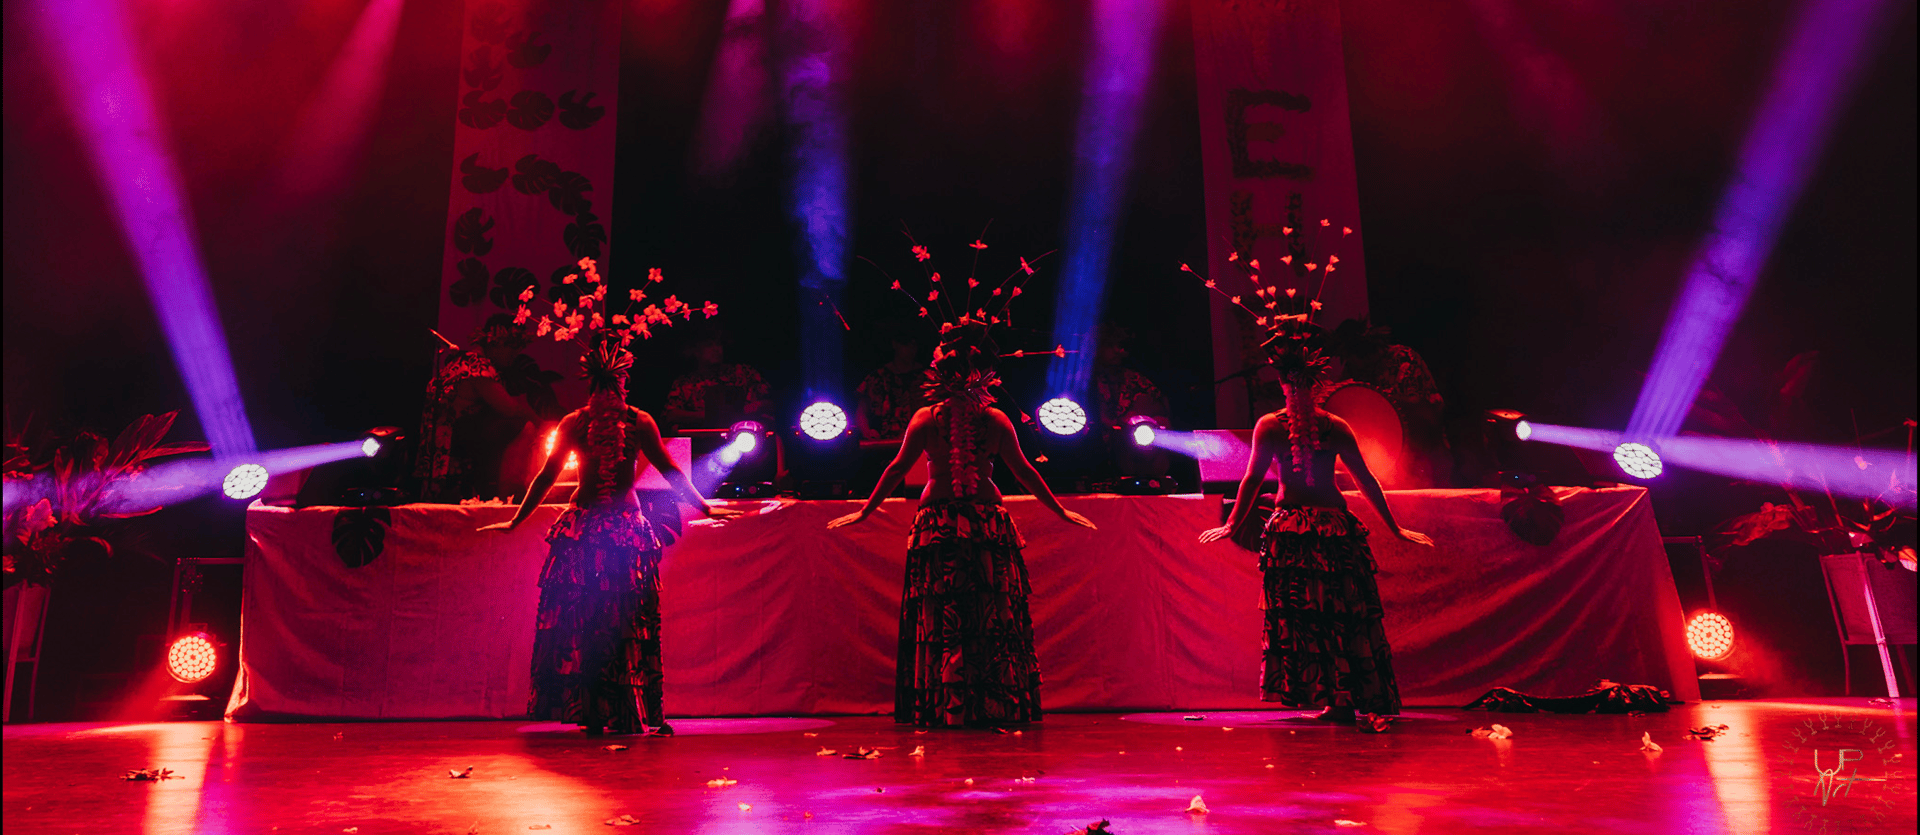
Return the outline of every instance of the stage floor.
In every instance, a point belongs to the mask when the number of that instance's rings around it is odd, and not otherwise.
[[[399,833],[806,832],[829,833],[1030,832],[1058,835],[1106,818],[1116,833],[1431,832],[1914,832],[1915,701],[1876,706],[1863,699],[1698,703],[1646,716],[1515,715],[1416,708],[1386,736],[1305,721],[1296,711],[1211,713],[1196,721],[1179,714],[1057,714],[1017,735],[980,731],[916,732],[879,717],[681,719],[678,738],[590,738],[557,725],[510,721],[270,725],[208,722],[8,726],[4,738],[4,828],[9,833]],[[1823,807],[1814,765],[1816,748],[1826,768],[1854,750]],[[180,778],[149,784],[123,781],[123,771],[169,768]],[[1511,740],[1476,739],[1467,732],[1496,721],[1513,729]],[[1708,724],[1729,726],[1717,741],[1689,741],[1686,731]],[[877,760],[819,755],[822,747],[844,753],[878,747]],[[1658,756],[1641,752],[1643,732],[1665,748]],[[1197,794],[1211,813],[1185,812]],[[632,830],[608,826],[624,816],[637,821]],[[451,779],[449,770],[470,768],[471,778]]]

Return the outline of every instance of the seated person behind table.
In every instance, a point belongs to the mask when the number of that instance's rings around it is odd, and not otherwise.
[[[1125,345],[1132,335],[1122,327],[1104,324],[1100,329],[1093,378],[1095,393],[1098,402],[1100,426],[1106,428],[1126,426],[1126,418],[1142,415],[1165,419],[1168,413],[1166,402],[1155,385],[1143,375],[1121,364],[1129,354]]]
[[[427,387],[414,476],[420,502],[455,503],[468,498],[491,498],[508,494],[519,486],[499,484],[502,462],[511,443],[530,425],[538,426],[541,419],[523,400],[508,393],[501,381],[501,370],[510,368],[532,337],[507,314],[495,314],[473,335],[473,347],[460,352],[443,351],[444,361]]]
[[[891,350],[890,360],[869,374],[859,385],[855,420],[862,440],[896,440],[902,438],[913,415],[922,404],[926,371],[919,342],[911,328],[895,323],[885,327],[885,335]]]
[[[1346,319],[1331,333],[1327,341],[1333,366],[1331,378],[1361,382],[1387,396],[1404,424],[1406,443],[1413,454],[1410,471],[1422,487],[1446,483],[1450,460],[1444,426],[1444,401],[1434,378],[1423,358],[1412,348],[1391,342],[1389,328],[1371,326],[1367,320]]]
[[[678,378],[671,385],[663,413],[667,423],[679,428],[725,428],[742,419],[765,419],[769,408],[769,389],[762,376],[749,365],[725,363],[726,336],[718,329],[708,328],[697,333],[686,351],[695,364],[694,369]]]

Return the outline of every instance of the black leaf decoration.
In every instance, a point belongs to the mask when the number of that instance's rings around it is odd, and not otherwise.
[[[528,287],[537,288],[538,284],[537,277],[528,269],[521,267],[507,267],[498,271],[493,280],[493,288],[489,292],[489,299],[495,306],[510,310],[518,306],[518,295]]]
[[[562,171],[548,191],[548,197],[553,206],[564,214],[577,216],[589,212],[592,206],[591,200],[586,197],[584,193],[592,190],[592,185],[586,177],[578,172]]]
[[[1564,511],[1557,504],[1529,495],[1522,495],[1507,503],[1501,510],[1501,516],[1511,530],[1523,541],[1538,546],[1546,546],[1552,542],[1565,523]]]
[[[476,48],[469,54],[467,64],[463,72],[463,79],[473,93],[491,91],[503,81],[504,68],[493,60],[491,47],[483,45]]]
[[[469,13],[471,34],[476,40],[490,44],[499,44],[504,42],[508,35],[508,24],[506,10],[503,4],[496,2],[488,2],[475,5]]]
[[[557,395],[553,387],[564,376],[559,372],[541,368],[537,361],[523,353],[505,367],[498,369],[501,386],[512,396],[524,396],[530,408],[544,418],[556,419],[563,414],[558,405]]]
[[[477,152],[460,161],[460,170],[463,175],[462,186],[471,193],[489,193],[498,189],[507,181],[509,170],[505,168],[495,169],[478,164],[479,153]]]
[[[643,516],[651,523],[656,537],[663,547],[670,545],[683,533],[683,529],[678,504],[673,497],[653,494],[648,491],[640,491],[638,495]]]
[[[583,292],[585,281],[578,279],[570,284],[562,283],[568,275],[578,275],[579,269],[576,264],[568,264],[555,269],[550,275],[550,287],[548,295],[550,301],[566,301],[570,306],[576,304]]]
[[[456,306],[465,307],[480,299],[486,293],[489,276],[488,268],[477,258],[468,257],[457,263],[456,268],[461,277],[450,286],[450,298]]]
[[[597,217],[589,211],[577,216],[575,222],[567,225],[563,232],[565,244],[571,254],[577,258],[589,258],[599,260],[602,246],[606,241],[606,232],[603,226],[597,222]]]
[[[540,34],[536,29],[513,34],[507,38],[505,45],[509,51],[507,59],[513,66],[524,69],[538,66],[546,60],[553,48],[550,44],[542,44],[537,41]]]
[[[377,506],[361,508],[343,508],[337,511],[333,519],[331,537],[336,553],[348,568],[358,569],[367,566],[384,552],[386,532],[391,523],[390,508]]]
[[[540,159],[537,155],[529,154],[518,160],[514,166],[516,172],[512,178],[515,189],[525,194],[539,194],[553,187],[556,182],[564,172],[556,163]]]
[[[495,226],[495,220],[485,217],[482,208],[475,207],[462,214],[455,222],[452,237],[454,246],[462,253],[478,256],[486,256],[490,251],[494,241],[485,234]]]
[[[589,91],[577,99],[575,98],[577,91],[571,90],[562,94],[559,99],[560,115],[559,120],[564,127],[575,130],[584,130],[596,123],[605,113],[605,107],[589,105],[595,93]]]
[[[511,100],[512,109],[507,113],[507,121],[515,127],[529,131],[537,129],[553,117],[554,109],[553,101],[543,93],[530,90],[522,90],[514,95]]]
[[[464,106],[459,110],[457,116],[462,123],[477,130],[485,130],[497,126],[506,116],[508,105],[504,99],[481,100],[482,92],[478,90],[473,90],[464,95],[462,101]]]

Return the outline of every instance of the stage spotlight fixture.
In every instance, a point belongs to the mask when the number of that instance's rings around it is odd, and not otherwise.
[[[365,433],[361,446],[362,453],[365,457],[372,458],[379,456],[383,450],[391,450],[395,445],[404,440],[404,435],[399,428],[391,426],[381,426],[370,429]]]
[[[1698,659],[1709,661],[1716,661],[1724,658],[1731,653],[1734,642],[1734,630],[1730,620],[1719,612],[1705,611],[1694,615],[1686,625],[1686,637],[1689,648]]]
[[[1613,457],[1615,461],[1627,475],[1639,479],[1646,480],[1655,478],[1661,475],[1663,468],[1660,456],[1649,445],[1633,442],[1618,444],[1613,453]]]
[[[813,404],[804,409],[799,418],[799,426],[804,434],[816,441],[829,441],[847,432],[848,422],[846,411],[831,402],[821,401]]]
[[[379,440],[372,437],[368,437],[363,440],[361,446],[362,453],[365,457],[370,458],[377,456],[381,448],[381,444]]]
[[[1518,439],[1523,441],[1531,439],[1532,434],[1532,427],[1530,423],[1524,420],[1516,422],[1515,429],[1515,434]]]
[[[1135,425],[1131,433],[1133,441],[1137,446],[1151,446],[1156,438],[1156,428],[1150,423],[1140,423]]]
[[[737,455],[742,456],[752,453],[759,445],[760,435],[764,434],[764,428],[760,423],[753,421],[741,421],[729,427],[729,439],[727,447]]]
[[[212,676],[218,668],[218,648],[212,637],[204,632],[195,632],[178,637],[172,641],[167,650],[167,671],[172,678],[183,684],[197,684]]]
[[[1081,405],[1066,397],[1057,397],[1044,402],[1036,411],[1036,415],[1042,427],[1053,434],[1063,436],[1077,434],[1086,428],[1088,421],[1087,413]]]
[[[249,499],[259,494],[265,487],[269,478],[268,470],[261,465],[248,463],[234,467],[223,479],[222,490],[227,497],[237,500]]]

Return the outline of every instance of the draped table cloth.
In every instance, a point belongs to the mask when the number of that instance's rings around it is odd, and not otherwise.
[[[227,713],[236,720],[505,718],[524,715],[543,533],[562,508],[547,505],[510,535],[474,529],[510,518],[510,506],[411,505],[393,508],[377,556],[334,547],[336,508],[286,509],[255,504],[249,512],[239,673]],[[1682,700],[1699,698],[1680,605],[1644,488],[1556,488],[1567,523],[1547,547],[1522,543],[1498,516],[1504,498],[1495,490],[1395,491],[1388,496],[1403,525],[1432,535],[1437,547],[1414,546],[1391,536],[1377,515],[1354,493],[1347,498],[1371,531],[1399,682],[1407,705],[1462,705],[1496,685],[1547,695],[1581,692],[1599,679],[1660,686]],[[906,532],[916,503],[892,499],[861,525],[828,531],[826,521],[857,508],[857,501],[734,502],[748,514],[723,525],[691,524],[665,555],[663,606],[667,712],[674,715],[864,714],[890,712]],[[1061,499],[1100,526],[1092,532],[1056,520],[1028,496],[1006,499],[1026,542],[1044,707],[1055,711],[1246,709],[1259,707],[1260,585],[1256,556],[1226,542],[1201,545],[1195,536],[1220,520],[1220,496],[1087,496]]]

